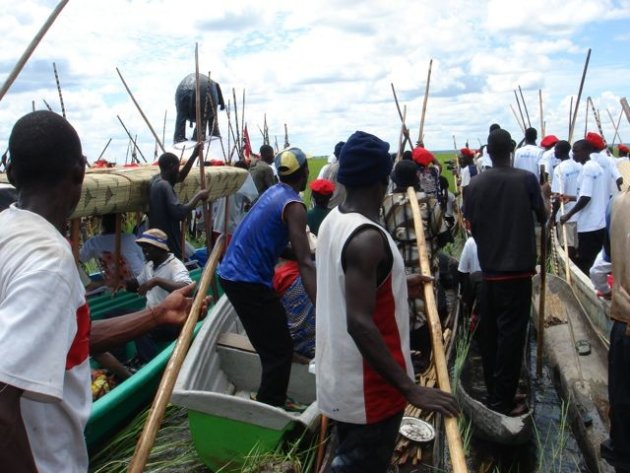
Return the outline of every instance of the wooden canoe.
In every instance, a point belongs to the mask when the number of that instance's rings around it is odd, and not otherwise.
[[[132,420],[134,416],[148,406],[154,397],[163,372],[174,348],[175,342],[165,343],[161,352],[129,378],[116,386],[110,391],[95,401],[85,431],[85,436],[89,451],[93,454],[108,441],[120,430]],[[146,304],[146,299],[134,293],[122,292],[115,296],[104,294],[89,299],[92,320],[99,320],[106,314],[116,309],[123,309],[131,312],[143,309]],[[201,269],[192,270],[190,275],[193,280],[198,281],[201,275]],[[127,354],[131,357],[135,354],[135,347],[134,343],[129,343],[126,349]],[[201,328],[201,321],[197,326],[196,331]]]
[[[148,208],[148,191],[150,182],[159,172],[159,167],[147,165],[133,168],[113,168],[87,172],[84,179],[80,200],[74,212],[70,218],[76,218],[108,214],[140,211],[145,212]],[[246,170],[231,166],[205,166],[206,187],[210,192],[209,200],[212,201],[236,192],[242,185],[247,175]],[[200,188],[200,173],[192,170],[183,182],[176,185],[175,189],[181,202],[188,202]],[[0,183],[9,183],[6,174],[0,174]]]
[[[608,415],[608,394],[607,359],[608,349],[591,320],[591,314],[587,313],[574,291],[565,280],[547,273],[545,306],[546,324],[544,339],[544,350],[547,361],[554,371],[558,389],[563,399],[568,402],[571,426],[590,470],[604,473],[614,471],[600,456],[600,443],[608,437],[609,424]],[[540,277],[536,275],[533,279],[533,295],[534,321],[538,318],[537,312],[539,307]],[[577,341],[587,341],[590,346],[590,354],[579,357],[573,338]],[[567,323],[570,318],[571,326]],[[550,320],[554,321],[549,325]]]
[[[316,405],[315,376],[308,371],[308,365],[294,362],[287,395],[299,403],[309,405],[302,414],[293,413],[251,400],[250,394],[258,389],[261,373],[260,359],[253,349],[228,298],[224,295],[216,305],[211,318],[205,323],[190,349],[178,377],[172,397],[172,403],[187,409],[191,434],[195,448],[201,460],[213,471],[239,471],[249,454],[255,451],[261,453],[272,452],[290,435],[307,430],[314,432],[319,424],[320,414]]]

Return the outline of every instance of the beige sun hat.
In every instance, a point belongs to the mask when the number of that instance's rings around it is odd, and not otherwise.
[[[148,244],[156,247],[161,249],[165,251],[169,251],[168,243],[168,238],[166,234],[161,230],[156,228],[152,228],[147,230],[141,234],[140,238],[136,239],[136,244]]]

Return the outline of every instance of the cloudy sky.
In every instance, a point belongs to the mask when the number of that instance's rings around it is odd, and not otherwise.
[[[210,72],[221,85],[227,100],[235,89],[241,116],[242,94],[246,91],[245,117],[255,149],[262,145],[259,130],[266,112],[272,138],[284,143],[283,123],[288,124],[290,142],[314,155],[328,155],[336,143],[359,129],[376,134],[397,146],[400,123],[389,83],[395,84],[401,105],[407,105],[407,124],[416,140],[429,61],[434,60],[424,135],[427,148],[435,150],[452,149],[454,134],[460,147],[468,139],[472,148],[485,141],[489,124],[498,122],[520,139],[521,133],[509,105],[516,106],[513,90],[521,84],[533,126],[539,128],[538,89],[542,89],[547,132],[567,137],[570,100],[577,92],[587,50],[593,48],[583,98],[591,96],[600,113],[606,139],[614,139],[608,109],[616,121],[620,112],[619,98],[630,94],[630,0],[415,0],[374,0],[366,2],[343,0],[289,1],[273,0],[214,2],[186,0],[71,0],[0,104],[0,146],[4,151],[13,122],[34,106],[42,110],[45,99],[55,111],[61,111],[51,63],[57,63],[68,118],[79,131],[87,157],[94,161],[110,138],[112,142],[105,155],[110,160],[124,161],[129,141],[115,116],[119,115],[138,140],[144,154],[152,158],[155,142],[116,75],[117,66],[161,137],[166,110],[166,141],[171,143],[175,117],[174,92],[181,78],[194,71],[194,43],[199,43],[201,72]],[[26,47],[58,2],[51,0],[0,0],[3,5],[0,26],[3,36],[0,52],[0,81],[4,81]],[[630,124],[623,117],[619,133],[626,142],[630,141]],[[576,135],[584,132],[585,106],[580,106]],[[226,138],[227,117],[222,112],[219,126]],[[589,130],[595,126],[591,114]]]

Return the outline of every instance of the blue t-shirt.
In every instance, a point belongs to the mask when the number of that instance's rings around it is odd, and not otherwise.
[[[288,185],[280,183],[271,187],[262,195],[237,227],[234,233],[224,258],[217,272],[221,278],[231,281],[240,282],[256,283],[271,287],[275,266],[280,255],[289,242],[287,223],[284,219],[284,211],[287,205],[293,202],[303,203],[298,194]]]

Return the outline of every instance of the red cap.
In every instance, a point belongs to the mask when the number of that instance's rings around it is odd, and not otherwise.
[[[599,134],[592,132],[588,132],[585,137],[585,138],[598,152],[606,147],[606,144],[603,138]]]
[[[433,162],[435,156],[431,152],[426,149],[422,147],[416,147],[412,152],[412,159],[418,164],[423,166],[427,166]]]
[[[624,144],[619,144],[618,147],[618,151],[621,153],[626,153],[630,152],[630,148]]]
[[[541,140],[540,145],[545,148],[550,148],[554,146],[560,140],[554,135],[547,135]]]
[[[211,166],[222,166],[226,164],[221,160],[217,159],[212,159],[208,161],[207,160],[206,165],[208,164]]]
[[[460,151],[461,155],[467,157],[473,157],[475,156],[475,152],[469,148],[465,147],[467,148],[462,148]]]
[[[312,191],[319,194],[324,195],[331,195],[334,191],[335,185],[332,181],[325,179],[317,179],[312,181],[309,186]]]

